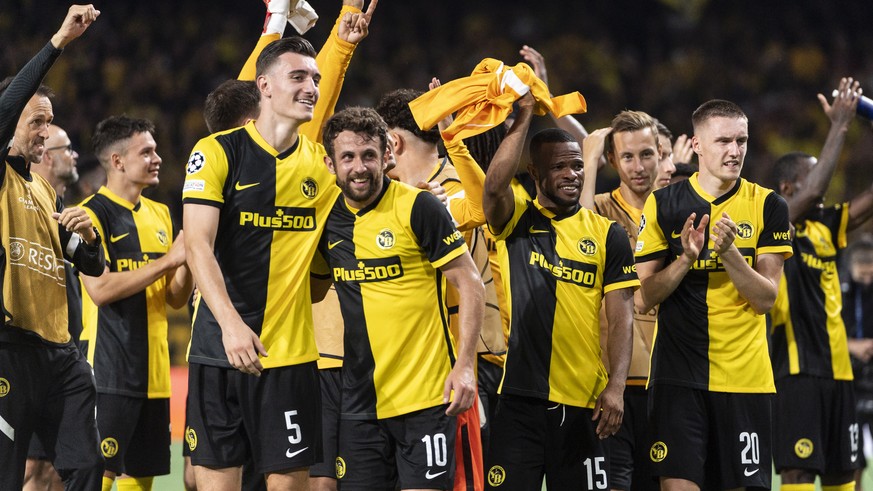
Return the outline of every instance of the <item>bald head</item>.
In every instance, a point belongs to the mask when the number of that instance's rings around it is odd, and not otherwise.
[[[48,126],[48,137],[45,141],[45,148],[40,165],[32,167],[32,171],[44,177],[61,197],[66,187],[76,182],[78,178],[76,167],[78,156],[77,152],[72,148],[71,141],[65,130],[54,124]]]

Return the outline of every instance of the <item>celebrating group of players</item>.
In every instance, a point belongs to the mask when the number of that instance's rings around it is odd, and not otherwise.
[[[580,94],[550,95],[543,56],[525,45],[520,54],[533,66],[484,59],[470,76],[441,85],[435,78],[428,92],[403,89],[384,94],[376,108],[351,107],[332,114],[355,47],[367,34],[377,1],[347,0],[321,52],[300,36],[282,38],[287,19],[306,2],[270,0],[262,38],[237,79],[222,84],[208,97],[204,112],[211,135],[196,143],[185,168],[183,230],[175,231],[167,207],[141,195],[157,183],[161,164],[150,121],[117,115],[98,123],[91,144],[107,176],[106,184],[77,206],[64,208],[52,176],[36,168],[76,154],[54,122],[49,90],[39,84],[62,49],[100,16],[93,6],[73,6],[50,43],[0,89],[0,141],[4,142],[0,210],[5,325],[0,337],[0,489],[18,489],[36,479],[56,471],[68,489],[151,489],[154,476],[169,473],[169,367],[166,308],[185,306],[195,286],[185,433],[186,489],[541,489],[630,489],[770,488],[772,461],[791,491],[812,491],[817,475],[826,491],[850,491],[862,461],[836,263],[847,233],[873,216],[873,191],[828,209],[821,205],[860,96],[858,82],[843,78],[832,102],[818,96],[832,127],[819,158],[792,152],[773,164],[772,190],[740,178],[749,137],[748,118],[736,104],[722,100],[706,101],[692,113],[693,136],[673,141],[669,130],[644,111],[621,111],[607,128],[587,133],[570,114],[584,112],[587,104]],[[533,116],[549,112],[558,125],[529,138],[529,166],[518,172]],[[595,176],[604,162],[616,169],[621,183],[613,192],[594,195]],[[696,154],[700,170],[679,181],[673,154],[685,163]]]

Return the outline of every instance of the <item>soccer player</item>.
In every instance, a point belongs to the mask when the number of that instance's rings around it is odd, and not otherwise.
[[[251,453],[258,471],[266,475],[268,489],[303,489],[308,487],[308,467],[321,459],[320,391],[316,363],[318,353],[314,341],[308,270],[329,209],[339,192],[323,161],[323,147],[297,132],[301,124],[312,119],[320,78],[312,46],[300,37],[277,40],[266,47],[257,60],[257,85],[261,96],[260,116],[245,126],[206,137],[195,145],[188,163],[186,181],[183,189],[185,241],[189,265],[202,296],[195,313],[189,357],[189,391],[186,434],[197,481],[210,483],[217,489],[240,489],[240,467]]]
[[[701,105],[693,114],[692,144],[700,162],[700,172],[686,181],[653,192],[646,201],[637,244],[637,268],[642,284],[636,310],[647,312],[659,304],[657,333],[654,341],[649,382],[650,457],[654,474],[660,477],[661,489],[722,489],[770,486],[770,395],[774,390],[764,315],[774,303],[784,258],[791,256],[787,206],[779,195],[740,178],[748,140],[748,119],[735,103],[714,99]]]
[[[511,323],[508,352],[497,411],[492,427],[487,483],[491,488],[528,490],[540,487],[544,476],[549,489],[569,489],[581,486],[591,489],[607,487],[606,449],[602,440],[614,434],[621,424],[625,383],[631,352],[633,290],[639,285],[626,233],[616,224],[579,205],[582,174],[582,153],[579,145],[569,133],[554,128],[534,135],[530,147],[531,164],[528,169],[536,184],[536,200],[514,193],[510,185],[517,167],[536,103],[529,93],[520,99],[518,115],[486,172],[484,207],[490,231],[506,245],[501,258],[501,269]],[[610,328],[608,346],[612,373],[609,377],[601,360],[598,313],[604,299]]]
[[[84,211],[77,207],[66,208],[46,180],[30,171],[42,161],[53,116],[50,90],[39,84],[65,46],[80,36],[101,13],[91,5],[73,5],[68,11],[60,28],[42,50],[13,78],[0,85],[0,157],[4,163],[0,168],[0,242],[0,263],[4,264],[2,301],[0,307],[4,315],[4,325],[0,332],[0,466],[0,489],[21,489],[28,447],[35,431],[68,490],[99,488],[102,469],[94,410],[96,394],[90,368],[69,333],[64,258],[71,260],[85,275],[99,275],[102,271],[103,258],[100,238]]]
[[[623,111],[614,117],[610,127],[592,132],[583,144],[583,156],[586,181],[583,185],[583,206],[593,201],[593,208],[599,214],[619,224],[627,235],[631,248],[635,250],[644,203],[650,193],[660,185],[669,184],[669,178],[675,169],[670,156],[672,149],[669,140],[662,142],[656,120],[642,111]],[[634,311],[633,334],[633,350],[624,397],[624,411],[621,428],[614,438],[608,439],[610,489],[627,491],[632,490],[658,489],[649,467],[649,452],[646,384],[649,373],[649,362],[657,315],[657,307],[648,312]],[[619,175],[620,183],[617,189],[591,197],[599,160],[603,154]],[[608,325],[601,309],[601,335],[607,338],[606,329]]]
[[[49,126],[47,141],[49,145],[45,150],[41,163],[31,167],[31,172],[42,176],[55,191],[57,198],[62,199],[68,186],[76,182],[78,178],[76,167],[78,154],[73,148],[66,131],[53,123]],[[63,483],[48,458],[48,454],[37,437],[33,436],[31,441],[24,479],[23,491],[32,491],[50,489],[63,491]],[[82,311],[79,278],[71,263],[65,261],[65,279],[68,309],[68,328],[73,342],[78,344],[82,330]]]
[[[659,189],[671,184],[673,174],[677,171],[674,161],[673,138],[672,133],[664,124],[655,119],[658,131],[658,139],[660,150],[657,178],[655,179],[654,188]],[[688,141],[688,146],[690,151],[690,141]],[[677,139],[677,146],[681,143]],[[682,138],[686,135],[681,135]]]
[[[774,407],[774,463],[785,491],[813,491],[816,476],[820,476],[822,489],[828,491],[852,491],[854,487],[854,471],[860,468],[864,459],[855,409],[852,368],[849,355],[845,325],[840,314],[842,307],[837,261],[840,250],[847,246],[846,233],[865,223],[873,214],[873,190],[867,190],[847,202],[825,208],[823,199],[835,170],[848,128],[854,117],[860,94],[859,83],[844,77],[832,105],[819,93],[820,103],[832,124],[819,159],[800,152],[788,153],[777,160],[772,170],[774,188],[786,200],[793,229],[792,239],[795,255],[786,261],[777,299],[771,312],[772,326],[771,354],[777,390]]]
[[[89,334],[88,359],[92,364],[97,384],[97,416],[103,456],[106,460],[102,489],[108,491],[118,476],[121,489],[151,489],[153,477],[170,473],[170,365],[167,335],[167,307],[180,308],[186,304],[193,287],[193,279],[185,263],[185,249],[181,230],[176,238],[168,207],[142,196],[143,190],[158,185],[161,159],[156,150],[155,129],[151,121],[123,116],[113,116],[99,122],[92,137],[94,152],[107,173],[107,184],[81,203],[102,236],[108,238],[104,245],[107,262],[104,274],[96,278],[83,277],[83,306],[86,329]]]
[[[335,283],[345,324],[342,404],[338,472],[342,489],[451,489],[454,463],[455,416],[469,409],[475,401],[475,347],[482,318],[484,286],[459,231],[454,226],[444,206],[430,194],[384,177],[388,128],[374,109],[349,108],[334,115],[325,126],[326,163],[343,193],[333,206],[319,249],[327,261],[329,278]],[[449,330],[444,296],[446,280],[459,290],[460,337],[456,354]]]

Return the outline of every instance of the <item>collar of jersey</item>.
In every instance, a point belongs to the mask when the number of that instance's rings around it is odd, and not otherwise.
[[[26,159],[22,156],[11,156],[7,155],[6,162],[21,176],[28,181],[32,181],[33,178],[29,170]]]
[[[637,224],[640,223],[643,210],[637,208],[631,205],[625,200],[620,191],[620,188],[617,188],[610,193],[612,197],[623,211]]]
[[[286,150],[279,152],[268,143],[264,139],[256,129],[254,120],[245,125],[245,129],[253,140],[261,147],[275,158],[282,160],[293,154],[299,145],[302,137],[298,131],[298,137],[294,144]]]
[[[429,181],[433,181],[443,170],[448,162],[448,158],[447,156],[439,160],[435,167],[434,171],[428,180]]]
[[[121,197],[114,193],[105,186],[101,186],[97,194],[100,194],[106,197],[111,201],[129,210],[133,211],[137,211],[139,208],[139,203],[134,204]]]
[[[735,184],[728,192],[717,198],[706,192],[701,186],[698,179],[699,173],[694,173],[688,180],[692,188],[698,195],[709,203],[717,205],[725,202],[735,195],[736,195],[743,184],[743,178],[738,178]]]
[[[582,207],[577,203],[574,208],[570,211],[566,213],[558,215],[553,212],[542,206],[537,197],[533,201],[537,209],[545,216],[550,219],[558,221],[565,219],[574,215],[580,211]]]

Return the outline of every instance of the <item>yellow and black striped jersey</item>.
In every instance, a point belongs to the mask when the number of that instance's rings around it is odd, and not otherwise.
[[[342,196],[335,200],[319,249],[329,265],[328,273],[335,284],[345,324],[344,340],[342,419],[388,418],[443,404],[444,383],[454,362],[453,342],[449,330],[445,298],[446,281],[438,268],[465,253],[467,249],[460,232],[455,229],[445,207],[429,193],[385,178],[382,192],[373,203],[361,210],[350,209]]]
[[[591,408],[609,379],[601,358],[599,314],[604,293],[623,288],[637,288],[639,283],[627,235],[616,223],[579,206],[566,215],[557,216],[523,193],[514,193],[515,208],[511,219],[495,238],[506,245],[498,250],[510,324],[510,333],[501,393],[533,397],[574,406]]]
[[[242,318],[259,337],[269,355],[260,360],[266,369],[315,361],[318,355],[314,339],[308,272],[327,215],[340,191],[324,163],[325,148],[301,135],[292,147],[281,152],[274,149],[263,139],[252,122],[243,127],[214,134],[197,142],[189,159],[183,193],[183,202],[220,207],[220,215],[214,250],[230,299]],[[208,305],[201,298],[196,307],[188,358],[190,362],[229,367],[221,339],[221,330]]]
[[[657,306],[648,312],[640,312],[634,309],[633,321],[633,348],[627,383],[629,385],[643,386],[647,383],[649,371],[649,365],[657,315]],[[611,192],[595,195],[595,209],[597,213],[619,224],[627,234],[631,248],[635,250],[642,210],[634,207],[625,200],[617,188]],[[606,322],[605,309],[601,309],[601,325],[602,341],[605,337]]]
[[[776,303],[771,311],[772,330],[771,357],[776,378],[799,374],[809,375],[838,380],[852,380],[853,376],[847,343],[846,329],[841,315],[842,305],[841,288],[837,270],[838,254],[847,245],[848,203],[815,210],[795,227],[793,238],[794,256],[786,261]]]
[[[750,265],[756,266],[759,254],[780,254],[787,258],[792,255],[787,206],[784,200],[772,191],[742,179],[726,194],[716,198],[702,190],[696,173],[688,180],[654,191],[646,201],[636,248],[637,262],[666,259],[665,267],[682,254],[681,231],[690,213],[696,213],[698,222],[705,213],[712,217],[705,233],[705,244],[699,256],[674,292],[661,302],[651,362],[650,384],[671,384],[718,392],[763,393],[775,391],[767,343],[766,320],[740,295],[723,266],[710,237],[711,225],[726,212],[739,228],[734,244]]]
[[[82,287],[84,323],[84,336],[88,343],[87,357],[93,368],[98,392],[136,397],[170,398],[170,365],[167,330],[166,291],[168,280],[166,276],[162,276],[143,291],[101,307],[94,304],[86,289]],[[174,232],[168,207],[144,197],[134,204],[117,195],[104,186],[81,204],[103,237],[106,261],[111,273],[133,271],[165,255],[172,245]]]

